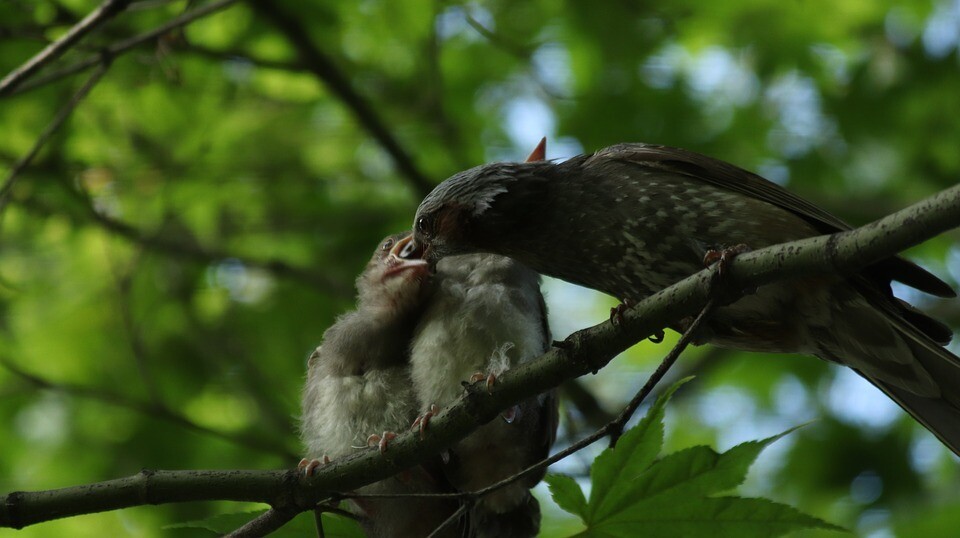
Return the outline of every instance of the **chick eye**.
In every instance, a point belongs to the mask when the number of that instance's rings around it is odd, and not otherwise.
[[[427,216],[423,216],[418,218],[416,224],[416,229],[419,234],[426,238],[430,238],[433,233],[433,221],[432,217]]]
[[[381,249],[383,251],[389,251],[394,245],[395,241],[392,239],[388,239],[383,242]]]

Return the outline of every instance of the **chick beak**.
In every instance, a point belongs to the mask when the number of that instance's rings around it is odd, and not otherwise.
[[[430,272],[430,264],[419,255],[423,252],[418,252],[411,235],[404,238],[397,242],[390,251],[385,261],[388,267],[383,277],[390,277],[406,271],[411,271],[416,275],[421,276]]]
[[[408,260],[425,260],[427,252],[422,246],[413,239],[413,235],[410,235],[397,242],[390,254],[396,253],[397,258]]]

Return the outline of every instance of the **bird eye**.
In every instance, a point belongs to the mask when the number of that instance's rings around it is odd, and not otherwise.
[[[417,219],[416,228],[417,232],[425,238],[430,238],[433,232],[433,221],[432,217],[427,216],[423,216]]]
[[[383,251],[388,251],[393,247],[395,242],[394,239],[391,238],[384,241],[381,247],[382,252]]]

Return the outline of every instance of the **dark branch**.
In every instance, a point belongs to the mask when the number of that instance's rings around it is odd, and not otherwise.
[[[246,62],[252,65],[262,68],[293,72],[304,72],[309,70],[302,62],[292,61],[277,60],[259,57],[254,55],[248,51],[240,49],[216,49],[193,43],[188,43],[178,48],[178,50],[221,61],[237,61]]]
[[[61,109],[40,135],[29,152],[16,163],[10,170],[4,183],[0,188],[0,215],[10,200],[12,188],[19,178],[21,173],[33,160],[49,139],[62,125],[76,107],[87,95],[99,81],[109,68],[109,61],[101,60],[100,66]]]
[[[68,32],[45,48],[21,66],[13,71],[0,81],[0,96],[9,95],[22,83],[46,65],[58,58],[67,50],[90,32],[125,9],[130,4],[131,0],[105,0],[102,4],[71,28]]]
[[[422,171],[418,168],[410,154],[405,150],[370,103],[358,93],[348,78],[323,51],[314,44],[304,26],[292,15],[286,13],[273,2],[266,0],[251,0],[250,2],[256,11],[268,19],[281,30],[296,49],[302,63],[334,93],[338,96],[353,113],[359,122],[377,141],[391,157],[402,175],[408,180],[418,196],[423,197],[432,190],[432,183]]]
[[[309,510],[336,491],[348,491],[382,479],[421,462],[472,432],[477,426],[495,418],[500,411],[524,399],[559,385],[564,381],[600,369],[619,353],[675,321],[695,314],[707,304],[710,295],[712,270],[703,270],[647,298],[625,312],[622,323],[615,328],[609,321],[572,334],[562,346],[504,373],[491,393],[479,384],[468,386],[466,395],[432,419],[429,433],[424,440],[415,431],[398,436],[384,455],[375,450],[362,450],[321,467],[311,479],[299,480],[296,471],[160,471],[79,487],[37,492],[15,492],[0,498],[0,526],[16,528],[51,519],[145,504],[207,500],[259,501],[280,509]],[[728,289],[749,289],[779,280],[811,275],[846,275],[960,225],[960,186],[955,186],[912,206],[859,229],[765,248],[738,256],[724,277]]]
[[[89,201],[85,201],[85,209],[92,222],[105,230],[148,250],[205,263],[214,263],[229,259],[236,259],[248,267],[263,269],[278,277],[289,278],[302,282],[316,289],[337,297],[348,297],[353,293],[351,285],[314,270],[295,266],[285,261],[276,259],[255,259],[217,249],[211,249],[190,243],[173,240],[141,230],[128,223],[105,215],[96,210]],[[33,200],[18,201],[18,205],[29,211],[44,215],[53,214],[52,210]],[[74,197],[83,198],[82,194],[69,190]]]
[[[150,42],[172,31],[225,8],[237,2],[239,0],[219,0],[185,13],[154,29],[116,43],[104,49],[101,54],[94,54],[78,62],[36,78],[31,82],[20,85],[11,95],[22,93],[86,70],[100,62],[103,54],[113,59],[145,43]]]

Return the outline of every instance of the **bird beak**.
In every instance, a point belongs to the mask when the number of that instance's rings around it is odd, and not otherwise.
[[[411,234],[396,243],[389,253],[386,261],[388,268],[383,277],[389,277],[405,271],[410,270],[419,275],[424,275],[430,272],[430,267],[428,262],[420,257]]]
[[[398,258],[405,260],[427,260],[428,247],[427,250],[413,239],[413,234],[398,241],[391,253],[395,251]]]

